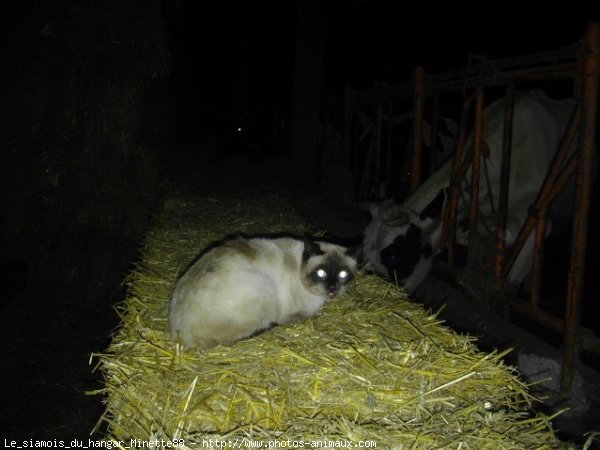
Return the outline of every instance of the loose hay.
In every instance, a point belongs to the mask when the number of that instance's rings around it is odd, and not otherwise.
[[[380,448],[411,448],[514,449],[569,448],[555,438],[548,417],[530,415],[532,399],[512,369],[502,364],[501,354],[478,352],[471,337],[455,334],[417,304],[411,303],[403,291],[377,277],[359,274],[350,292],[326,304],[319,316],[301,323],[280,326],[229,347],[219,346],[206,351],[184,351],[168,337],[167,304],[174,281],[204,246],[232,232],[305,232],[306,227],[281,198],[271,195],[258,200],[172,196],[147,235],[141,262],[128,279],[129,297],[118,309],[123,323],[106,353],[96,355],[106,378],[106,388],[95,392],[106,394],[106,411],[99,421],[108,423],[108,440],[184,439],[187,447],[197,449],[204,438],[228,442],[226,448],[239,447],[242,440],[291,446],[292,441],[315,444],[368,441]]]

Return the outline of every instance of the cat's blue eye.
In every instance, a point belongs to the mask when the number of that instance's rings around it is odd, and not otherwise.
[[[343,270],[338,273],[338,277],[340,280],[344,280],[348,278],[349,274],[346,270]]]
[[[327,277],[327,275],[326,271],[322,269],[318,269],[316,273],[319,278],[325,280]]]

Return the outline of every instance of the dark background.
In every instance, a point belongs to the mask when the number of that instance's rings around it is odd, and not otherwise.
[[[544,2],[480,2],[460,5],[448,1],[391,2],[372,0],[288,1],[271,2],[232,0],[205,2],[174,0],[40,1],[4,1],[0,16],[0,192],[0,245],[2,321],[0,438],[85,438],[103,410],[98,397],[83,397],[82,392],[100,387],[100,380],[87,364],[90,352],[105,349],[118,319],[110,307],[124,296],[122,281],[133,262],[149,216],[160,203],[161,193],[178,175],[168,170],[176,160],[189,157],[191,148],[202,154],[201,142],[211,142],[211,150],[235,153],[255,142],[263,142],[273,123],[283,123],[288,131],[279,134],[270,156],[290,156],[301,162],[304,149],[314,144],[310,120],[293,124],[293,111],[313,111],[327,98],[341,98],[346,84],[362,89],[383,81],[393,83],[409,81],[417,63],[434,73],[465,67],[470,52],[494,59],[560,48],[578,42],[596,13],[592,13],[593,2],[569,2],[556,7]],[[315,179],[310,163],[300,164],[293,181],[310,185]],[[232,132],[242,122],[254,131],[249,141],[239,142]]]

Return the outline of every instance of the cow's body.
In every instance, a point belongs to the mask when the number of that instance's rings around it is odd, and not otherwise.
[[[408,291],[413,291],[424,279],[431,269],[434,257],[439,253],[442,227],[442,206],[445,200],[442,190],[448,187],[452,162],[448,161],[402,204],[396,204],[388,200],[371,206],[372,219],[366,230],[363,245],[363,256],[367,267],[405,286]],[[510,184],[509,189],[507,227],[507,247],[512,244],[528,215],[528,209],[534,202],[550,166],[574,105],[573,99],[553,100],[540,91],[532,91],[515,94]],[[488,236],[495,227],[499,193],[502,139],[505,100],[498,100],[485,109],[483,134],[484,144],[480,183],[478,233]],[[530,267],[532,243],[530,238],[508,277],[510,285],[519,285],[527,275]],[[550,210],[550,222],[560,222],[570,215],[571,196],[565,191]],[[459,203],[459,220],[465,217],[469,198],[470,188],[467,182],[462,182]],[[460,243],[466,240],[466,233],[460,231],[456,239]],[[469,171],[465,180],[471,180]],[[471,136],[466,143],[473,142]]]

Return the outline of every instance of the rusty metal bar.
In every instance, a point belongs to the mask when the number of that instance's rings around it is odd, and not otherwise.
[[[548,68],[533,68],[488,74],[470,77],[466,79],[460,79],[436,83],[436,88],[441,92],[447,92],[456,91],[465,88],[473,88],[480,84],[488,87],[505,85],[509,83],[527,82],[573,78],[576,72],[576,64],[574,63],[556,65]]]
[[[547,312],[528,303],[513,295],[505,293],[495,294],[495,299],[500,303],[508,304],[511,309],[535,321],[558,335],[563,335],[565,328],[565,321],[551,313]],[[596,355],[600,355],[600,340],[592,330],[581,326],[579,329],[581,348],[586,351]]]
[[[508,302],[510,309],[515,311],[528,317],[539,323],[550,330],[559,334],[562,334],[564,329],[564,321],[556,316],[541,309],[533,306],[529,303],[516,297],[504,293],[503,296]]]
[[[582,121],[582,140],[579,155],[576,184],[575,215],[573,219],[573,228],[565,313],[564,348],[561,378],[561,390],[566,393],[570,388],[573,377],[573,369],[578,357],[579,349],[578,334],[581,315],[581,300],[583,288],[583,278],[585,267],[586,246],[592,182],[592,172],[598,101],[598,87],[600,72],[600,23],[594,21],[588,27],[585,39],[586,49],[583,78]]]
[[[562,175],[565,169],[565,162],[579,132],[581,116],[581,109],[579,103],[577,103],[571,115],[567,124],[567,130],[563,136],[561,143],[554,158],[550,169],[546,177],[546,179],[550,181],[549,183],[544,183],[538,195],[538,199],[543,199],[549,195],[554,182]]]
[[[530,303],[516,300],[507,302],[513,309],[535,319],[543,325],[555,331],[564,333],[564,348],[563,371],[561,375],[561,386],[565,391],[570,386],[574,364],[578,357],[579,345],[585,341],[584,331],[579,325],[583,270],[585,254],[585,239],[589,209],[589,173],[592,166],[590,158],[595,135],[594,124],[597,118],[598,80],[600,65],[600,26],[595,23],[590,25],[586,37],[587,53],[585,61],[583,95],[584,99],[582,125],[585,137],[581,151],[577,158],[580,162],[576,168],[576,159],[572,159],[565,165],[566,158],[578,131],[578,107],[574,113],[551,169],[526,222],[505,261],[495,264],[495,276],[503,276],[508,273],[532,230],[536,226],[536,241],[542,243],[545,233],[545,211],[569,181],[571,174],[578,168],[576,214],[574,221],[568,283],[567,304],[563,321],[537,308],[536,294],[539,281],[533,279]],[[517,58],[513,59],[498,72],[478,74],[481,68],[472,67],[453,78],[451,73],[428,78],[428,82],[433,82],[436,92],[447,92],[479,86],[498,86],[508,82],[573,78],[582,66],[570,61],[575,59],[576,52],[571,51],[566,57],[569,61],[550,58],[546,60],[547,67],[531,67],[531,61],[521,60],[521,67],[515,66]],[[454,159],[450,194],[444,217],[443,243],[448,247],[450,262],[455,262],[451,253],[456,233],[456,216],[460,178],[469,168],[469,157],[463,158],[462,154]],[[415,83],[381,88],[375,91],[364,91],[358,94],[359,101],[368,101],[415,96],[415,113],[417,108],[417,74],[415,74]],[[414,147],[422,146],[422,136],[414,130]],[[541,260],[542,246],[535,245],[539,252],[534,259],[534,268]],[[420,177],[420,166],[416,171],[413,160],[412,176]],[[422,91],[420,96],[431,95],[430,91]],[[415,127],[421,122],[415,114]],[[476,232],[476,227],[471,225],[471,235]],[[461,152],[465,142],[457,145]],[[579,91],[579,86],[576,82],[575,87]],[[497,245],[498,250],[505,250]],[[479,183],[472,184],[478,188]],[[471,207],[474,199],[472,194]]]
[[[503,138],[502,144],[501,163],[500,185],[499,190],[499,202],[497,218],[496,239],[496,246],[494,258],[494,274],[498,290],[502,290],[504,278],[502,274],[506,256],[506,231],[508,204],[508,198],[510,174],[513,120],[514,116],[514,84],[510,83],[507,87],[504,119]]]
[[[530,303],[535,308],[539,307],[539,302],[541,290],[542,276],[543,258],[547,219],[547,209],[546,205],[542,205],[537,211],[536,217],[535,234],[532,267],[532,272],[530,296]]]
[[[544,197],[539,202],[538,208],[549,207],[563,190],[570,181],[577,168],[577,154],[574,154],[569,161],[552,186],[551,185]]]
[[[505,293],[493,295],[499,303],[505,303],[509,305],[511,309],[537,322],[546,328],[562,336],[565,328],[565,321],[556,316],[539,308],[534,307],[529,303],[513,295]],[[581,348],[588,352],[596,355],[600,355],[600,338],[597,337],[593,330],[584,327],[580,327]]]
[[[549,67],[541,67],[499,72],[492,74],[477,75],[478,72],[473,70],[480,66],[473,66],[472,70],[475,75],[453,78],[448,80],[445,74],[434,75],[430,76],[430,81],[436,91],[440,93],[458,91],[465,89],[472,89],[479,85],[483,85],[488,87],[505,85],[511,83],[566,79],[573,78],[577,73],[577,63],[566,63],[564,64],[556,64]],[[408,98],[414,93],[413,83],[405,83],[398,85],[390,86],[384,89],[371,89],[359,92],[359,101],[376,101],[380,99],[393,97],[398,98]],[[573,60],[576,55],[573,51]]]
[[[565,321],[554,315],[541,309],[533,307],[531,304],[513,295],[504,293],[494,296],[499,303],[507,303],[511,309],[537,322],[546,328],[560,335],[564,335],[565,325]],[[582,350],[595,355],[600,355],[600,339],[592,329],[581,326],[579,328],[579,337]]]
[[[483,73],[485,68],[493,67],[495,71],[502,70],[523,70],[527,68],[534,68],[543,65],[547,68],[550,66],[554,68],[567,61],[576,61],[579,47],[577,43],[567,47],[564,47],[560,49],[508,58],[488,60],[481,64],[472,65],[468,67],[444,73],[435,77],[436,81],[447,81],[455,79],[459,79],[463,80],[471,76]]]
[[[518,236],[509,252],[506,263],[503,269],[503,276],[507,275],[512,267],[530,234],[534,228],[536,221],[537,211],[543,208],[547,208],[564,189],[569,182],[571,177],[575,171],[576,165],[576,160],[574,157],[565,167],[563,171],[548,190],[547,194],[534,205],[530,207],[529,215],[525,223],[522,227]]]
[[[410,188],[411,193],[415,191],[419,187],[421,182],[422,160],[423,134],[423,127],[424,105],[425,98],[424,93],[424,81],[425,73],[423,67],[417,66],[415,71],[414,92],[414,110],[413,133],[413,148],[411,165]]]
[[[507,275],[510,271],[535,225],[535,215],[537,210],[544,204],[548,206],[565,186],[574,170],[575,166],[574,162],[563,167],[564,161],[572,146],[577,135],[580,115],[577,106],[571,116],[565,133],[563,137],[545,180],[540,190],[535,204],[530,210],[528,218],[522,227],[510,250],[507,255],[502,275]]]
[[[538,194],[537,208],[534,208],[535,214],[530,216],[531,218],[535,217],[535,234],[532,267],[532,273],[530,291],[530,302],[533,307],[537,308],[539,304],[541,290],[543,259],[546,233],[547,215],[547,211],[549,206],[564,188],[568,181],[572,172],[572,167],[563,168],[565,159],[571,148],[577,129],[577,124],[579,121],[579,108],[576,107],[573,112],[570,118],[569,124],[573,123],[575,126],[569,126],[566,134],[554,157],[550,170],[545,179],[549,181],[543,184],[542,188]],[[498,281],[498,274],[502,275],[502,269],[495,266],[495,271]],[[497,259],[500,256],[496,254]]]
[[[457,179],[462,164],[464,148],[466,143],[467,133],[469,119],[470,109],[473,98],[472,96],[465,96],[461,111],[459,130],[459,134],[457,142],[457,147],[454,156],[452,166],[452,183],[460,183],[461,179]]]
[[[444,222],[444,230],[448,229],[446,236],[446,241],[445,245],[447,249],[447,255],[448,263],[453,266],[455,265],[456,253],[456,228],[458,204],[460,185],[451,185],[449,189],[449,196],[447,208],[447,218]]]
[[[469,251],[473,249],[477,233],[478,206],[479,196],[481,164],[481,156],[483,144],[483,127],[484,91],[483,86],[478,86],[476,89],[475,121],[474,138],[474,146],[473,161],[471,167],[471,190],[469,212],[469,232],[468,247]]]
[[[467,133],[468,121],[472,97],[466,95],[462,105],[457,145],[452,164],[447,206],[444,213],[444,220],[442,234],[442,248],[447,247],[448,263],[454,266],[455,260],[456,222],[457,221],[458,199],[460,188],[460,184],[464,175],[459,174],[461,169],[463,150],[465,145]]]

